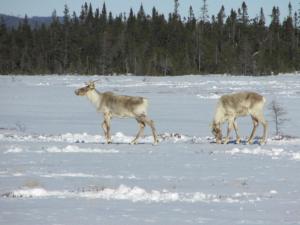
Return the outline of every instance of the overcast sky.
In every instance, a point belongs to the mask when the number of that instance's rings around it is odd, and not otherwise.
[[[102,8],[104,0],[91,0],[87,1],[81,0],[0,0],[0,13],[23,17],[26,13],[29,17],[36,16],[50,16],[55,8],[59,16],[63,14],[64,5],[67,4],[71,12],[75,11],[79,15],[81,7],[85,2],[91,3],[94,9],[98,7]],[[115,15],[125,12],[128,13],[131,7],[136,13],[142,3],[147,14],[151,14],[151,10],[154,5],[160,13],[168,14],[168,13],[173,11],[174,7],[174,0],[105,0],[107,10],[112,12]],[[282,19],[288,15],[288,3],[291,2],[294,11],[298,11],[300,7],[300,0],[244,0],[248,6],[248,11],[250,18],[254,18],[259,12],[261,7],[264,7],[265,16],[268,20],[272,10],[273,6],[278,6],[280,9]],[[223,4],[226,11],[226,15],[228,15],[231,9],[237,9],[242,5],[243,0],[207,0],[209,15],[217,14]],[[187,16],[190,4],[193,7],[195,15],[198,17],[200,13],[200,10],[203,0],[179,0],[180,6],[179,11],[182,17]]]

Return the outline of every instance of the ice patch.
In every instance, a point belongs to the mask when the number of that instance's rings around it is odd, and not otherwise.
[[[161,203],[175,202],[198,203],[196,202],[209,203],[245,203],[249,202],[251,203],[261,201],[263,197],[264,199],[270,198],[270,194],[274,195],[278,192],[272,190],[264,194],[258,195],[254,193],[249,193],[245,192],[241,193],[235,193],[231,195],[207,194],[202,192],[188,193],[184,193],[170,192],[164,189],[160,191],[156,190],[147,191],[144,189],[136,186],[132,188],[128,187],[124,185],[120,185],[117,189],[108,188],[104,188],[94,187],[86,189],[82,189],[77,191],[70,191],[66,190],[60,191],[50,191],[42,188],[22,189],[2,194],[2,197],[13,198],[80,198],[93,199],[116,200],[126,200],[134,202],[152,202],[156,203],[163,202]]]

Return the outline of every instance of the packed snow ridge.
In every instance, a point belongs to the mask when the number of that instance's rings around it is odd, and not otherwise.
[[[258,195],[259,194],[245,192],[241,193],[235,193],[231,195],[207,194],[202,192],[186,193],[169,192],[168,190],[156,191],[158,190],[147,191],[144,189],[136,186],[131,188],[121,184],[117,189],[107,188],[99,188],[97,187],[75,191],[70,191],[66,190],[60,191],[55,190],[51,191],[39,187],[30,189],[26,188],[2,194],[3,199],[4,198],[77,198],[93,199],[114,200],[126,200],[134,202],[162,203],[175,202],[198,203],[196,202],[209,203],[251,203],[271,198],[278,193],[276,190],[270,190],[269,192]]]
[[[104,136],[99,135],[95,135],[84,133],[68,133],[57,135],[43,135],[37,134],[15,133],[2,133],[0,136],[0,141],[28,142],[56,142],[79,143],[106,143]],[[191,136],[174,132],[175,133],[167,133],[167,132],[158,135],[159,142],[176,143],[189,143],[193,144],[208,143],[214,143],[214,138],[210,136],[202,137]],[[300,144],[300,138],[292,137],[290,138],[283,138],[279,139],[275,138],[270,138],[267,140],[267,144],[277,145],[294,144]],[[129,144],[134,138],[134,136],[128,136],[118,131],[115,135],[112,135],[112,142],[118,144]],[[153,141],[152,136],[146,136],[138,141],[141,143],[152,144]]]
[[[5,141],[28,142],[56,142],[79,143],[106,143],[105,137],[100,135],[93,135],[85,133],[67,133],[59,135],[46,135],[22,134],[23,133],[17,134],[12,134],[6,133],[8,134],[0,134],[0,141]],[[164,133],[158,135],[159,141],[162,142],[178,143],[176,142],[189,143],[187,142],[199,143],[205,140],[212,139],[208,137],[204,138],[198,137],[192,137],[185,135],[177,133]],[[118,132],[114,135],[112,135],[112,142],[119,144],[129,144],[134,138],[134,136],[127,136],[120,132]],[[146,136],[140,139],[138,143],[146,143],[152,144],[153,141],[152,136]]]

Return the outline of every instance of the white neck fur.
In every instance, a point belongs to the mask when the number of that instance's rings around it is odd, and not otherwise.
[[[87,97],[96,108],[99,108],[101,102],[102,96],[99,92],[94,89],[95,90],[88,91],[86,95]]]
[[[226,120],[225,113],[223,107],[218,106],[216,110],[214,118],[214,122],[217,124],[222,123]]]

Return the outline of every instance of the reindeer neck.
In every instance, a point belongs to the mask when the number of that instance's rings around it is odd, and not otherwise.
[[[221,110],[217,110],[217,112],[215,114],[213,121],[215,124],[219,124],[223,123],[225,119],[223,113],[222,114]]]
[[[86,97],[87,95],[87,97],[93,105],[95,105],[96,108],[100,108],[99,107],[101,103],[102,97],[102,93],[98,92],[95,88],[94,90],[87,92]]]

